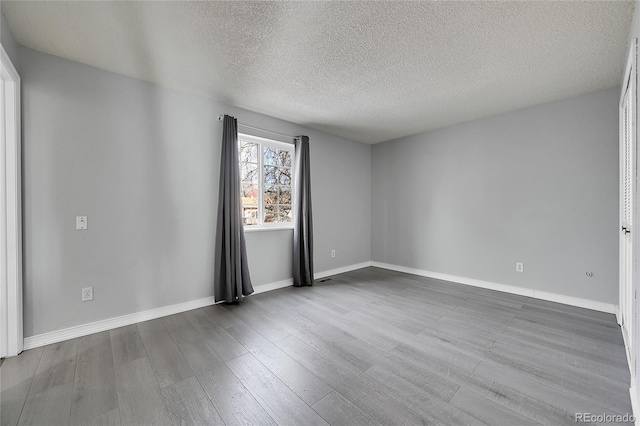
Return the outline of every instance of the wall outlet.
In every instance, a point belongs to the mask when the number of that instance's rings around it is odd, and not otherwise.
[[[331,250],[331,257],[334,258],[336,257],[336,253],[335,250]]]
[[[87,216],[76,216],[76,230],[86,230],[88,227]]]
[[[522,262],[517,262],[516,265],[516,271],[519,272],[524,272],[524,266]]]
[[[93,299],[93,287],[82,288],[82,302],[94,300]]]

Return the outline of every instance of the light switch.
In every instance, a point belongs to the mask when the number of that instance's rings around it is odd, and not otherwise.
[[[87,217],[88,216],[77,216],[76,219],[76,230],[85,230],[88,228]]]

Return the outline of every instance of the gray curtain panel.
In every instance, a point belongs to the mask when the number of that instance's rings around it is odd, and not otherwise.
[[[294,190],[294,225],[293,278],[294,286],[311,286],[314,280],[313,255],[313,236],[311,190],[309,148],[309,138],[305,136],[300,136],[295,138]]]
[[[238,147],[237,119],[225,114],[223,125],[222,152],[221,156],[218,212],[215,248],[214,291],[215,301],[225,301],[229,303],[242,301],[243,296],[253,293],[247,259],[245,238],[243,228]]]

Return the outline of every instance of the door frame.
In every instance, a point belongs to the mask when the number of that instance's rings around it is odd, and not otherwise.
[[[4,219],[7,227],[1,226],[4,240],[6,236],[6,248],[3,252],[5,258],[2,263],[6,265],[6,287],[6,297],[0,300],[3,304],[2,308],[6,313],[7,322],[6,345],[7,356],[14,356],[23,351],[23,279],[22,256],[22,201],[21,194],[22,188],[21,151],[21,126],[20,77],[3,46],[0,43],[0,73],[4,86],[4,125],[5,132],[1,135],[5,146],[4,166],[6,189],[3,194],[6,198]]]

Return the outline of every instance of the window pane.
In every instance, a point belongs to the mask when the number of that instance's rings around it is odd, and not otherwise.
[[[264,221],[265,223],[269,223],[276,222],[277,206],[278,205],[265,205],[264,208]]]
[[[240,160],[241,164],[249,162],[252,163],[258,163],[258,144],[251,142],[240,141],[240,145],[239,149],[240,155]]]
[[[244,183],[253,183],[258,184],[258,169],[256,164],[246,163],[241,164],[240,170],[241,172],[241,181]]]
[[[277,204],[278,202],[278,188],[274,186],[269,186],[265,189],[264,198],[264,203],[266,207],[266,205]]]
[[[242,183],[241,188],[242,206],[252,206],[257,208],[258,204],[258,194],[259,192],[258,185],[252,184],[246,184]]]
[[[264,166],[264,184],[269,185],[273,185],[277,183],[278,181],[278,170],[276,167],[270,166]]]
[[[244,225],[257,225],[258,223],[258,211],[257,207],[243,207],[243,221]]]
[[[274,148],[266,147],[264,149],[264,164],[269,165],[290,168],[292,163],[292,155],[291,151]]]
[[[279,160],[278,165],[288,168],[290,168],[292,164],[292,152],[290,151],[285,150],[281,150],[279,154]]]
[[[278,168],[276,171],[276,179],[278,184],[283,185],[290,185],[291,183],[291,169],[283,168]]]
[[[277,221],[280,222],[292,222],[292,210],[290,205],[279,205],[278,208],[277,217]]]
[[[279,197],[278,202],[282,204],[291,204],[291,188],[289,187],[280,187],[279,193]]]
[[[266,147],[264,149],[264,164],[267,165],[271,165],[273,166],[278,165],[278,158],[279,152],[280,150],[274,148]]]

